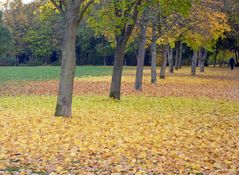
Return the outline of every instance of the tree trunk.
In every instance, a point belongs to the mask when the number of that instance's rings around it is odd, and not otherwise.
[[[191,75],[194,76],[196,75],[196,71],[197,61],[198,54],[195,50],[193,53],[192,62]]]
[[[218,54],[218,50],[216,50],[214,60],[214,65],[213,63],[214,67],[216,67],[217,56]]]
[[[168,54],[169,46],[165,46],[163,50],[163,54],[164,58],[161,68],[160,73],[160,77],[161,79],[165,79],[165,75],[167,64],[168,58]]]
[[[237,66],[239,63],[238,58],[238,54],[236,49],[234,50],[236,61]]]
[[[69,14],[66,17],[65,35],[64,36],[63,51],[62,56],[61,71],[60,78],[58,95],[57,104],[55,112],[55,116],[61,116],[70,117],[72,112],[72,100],[73,86],[75,70],[76,58],[76,39],[78,23],[78,19],[73,17],[75,15]]]
[[[157,47],[156,40],[153,40],[151,44],[151,83],[155,84],[157,81]]]
[[[175,69],[178,70],[179,68],[179,57],[180,47],[178,41],[176,45],[176,49],[175,62]]]
[[[154,21],[152,25],[152,39],[150,51],[151,53],[151,83],[155,84],[157,81],[157,69],[156,71],[157,67],[157,45],[156,40],[157,42],[157,30],[156,21]]]
[[[174,71],[174,66],[173,53],[173,48],[169,47],[168,59],[169,63],[169,73],[171,73],[171,75]]]
[[[124,61],[124,65],[127,66],[127,58],[125,58]]]
[[[142,89],[143,70],[144,66],[145,58],[145,49],[146,41],[147,23],[146,14],[144,14],[143,17],[142,22],[140,27],[139,42],[138,48],[137,65],[136,76],[135,83],[135,87],[134,85],[135,90],[137,90],[141,91]]]
[[[200,65],[200,72],[204,73],[205,71],[205,60],[203,59],[204,60],[200,60],[199,67]]]
[[[106,56],[103,56],[103,63],[105,67],[107,65],[106,60]]]
[[[183,43],[181,42],[180,42],[179,55],[179,64],[178,62],[179,69],[181,69],[182,63],[183,47]]]
[[[121,86],[121,80],[123,68],[124,56],[124,51],[126,46],[127,45],[123,43],[125,42],[117,42],[115,53],[114,61],[113,72],[111,84],[110,95],[109,95],[111,98],[120,100]]]
[[[200,72],[205,72],[204,65],[205,67],[205,63],[207,56],[207,54],[205,49],[201,48],[199,54],[199,60],[198,58],[199,62]]]

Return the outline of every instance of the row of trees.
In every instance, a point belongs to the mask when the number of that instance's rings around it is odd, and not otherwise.
[[[64,27],[64,19],[59,13],[55,13],[53,5],[46,1],[39,0],[24,5],[21,0],[15,0],[2,5],[3,15],[2,26],[8,29],[7,31],[1,28],[1,33],[6,33],[2,36],[9,36],[8,43],[1,39],[0,44],[3,49],[0,52],[0,65],[16,65],[23,64],[34,65],[51,64],[56,65],[60,64],[61,54],[61,48],[63,39]],[[77,32],[76,55],[76,61],[78,65],[113,65],[114,57],[114,50],[115,46],[109,38],[109,33],[103,36],[101,32],[91,25],[91,18],[83,18],[82,22],[82,27],[78,28]],[[230,57],[231,53],[228,54],[228,49],[233,50],[238,56],[238,52],[236,48],[238,44],[236,42],[238,37],[237,30],[237,3],[233,3],[233,1],[228,1],[223,9],[229,20],[228,22],[233,29],[226,37],[230,39],[225,42],[225,38],[217,43],[217,49],[210,50],[208,62],[211,64],[218,63],[221,65],[224,61],[223,57]],[[129,65],[137,65],[138,34],[139,28],[137,24],[136,28],[131,36],[132,37],[130,42],[126,47],[124,64]],[[147,33],[145,63],[147,65],[151,65],[150,50],[151,52],[150,41],[152,38],[150,30],[152,29],[152,17],[155,15],[151,15],[147,24]],[[191,59],[192,51],[189,46],[184,44],[183,48],[184,52],[183,60],[184,64],[189,64]],[[161,65],[162,56],[157,54],[157,65]],[[172,26],[168,25],[169,29],[167,30],[171,30]],[[159,47],[157,47],[157,52],[160,52]],[[159,14],[156,20],[160,19]],[[157,33],[155,39],[159,37]],[[153,12],[152,8],[149,12]],[[164,12],[164,15],[169,15]],[[164,21],[162,18],[161,23]],[[158,46],[161,43],[157,43]]]
[[[136,55],[137,59],[137,68],[135,84],[135,90],[142,90],[143,66],[144,68],[146,48],[148,49],[151,67],[151,83],[157,83],[157,55],[161,55],[161,64],[160,77],[165,78],[166,65],[169,64],[169,70],[171,74],[176,69],[181,68],[183,55],[192,54],[192,75],[196,75],[196,66],[200,65],[200,71],[204,71],[205,62],[211,53],[217,59],[218,50],[227,49],[234,52],[238,58],[238,15],[237,8],[239,3],[235,0],[230,0],[229,4],[221,0],[197,0],[193,1],[187,0],[134,0],[130,1],[124,0],[102,0],[98,1],[94,0],[66,0],[36,1],[26,5],[22,4],[21,0],[16,0],[5,5],[4,16],[4,20],[10,31],[14,37],[15,54],[20,61],[26,57],[30,60],[41,58],[45,62],[56,61],[59,57],[61,61],[61,74],[57,104],[55,116],[71,116],[72,95],[75,65],[79,56],[86,60],[99,55],[102,59],[103,63],[107,63],[107,56],[113,63],[113,72],[110,93],[110,97],[120,100],[122,70],[125,62],[126,52],[129,56]],[[183,50],[190,48],[190,52],[183,52]]]

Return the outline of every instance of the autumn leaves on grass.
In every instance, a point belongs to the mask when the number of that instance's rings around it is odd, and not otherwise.
[[[143,92],[136,92],[134,89],[134,79],[132,75],[135,73],[133,69],[128,68],[123,78],[122,87],[122,92],[124,96],[138,96],[161,97],[175,96],[176,97],[206,97],[216,99],[238,100],[239,96],[238,69],[232,72],[228,69],[218,69],[208,68],[207,73],[203,74],[200,74],[196,77],[192,77],[188,75],[189,68],[184,68],[183,70],[179,70],[172,76],[168,75],[167,80],[161,80],[155,85],[150,84],[150,71],[148,68],[145,70],[145,74],[143,84]],[[34,81],[14,83],[7,82],[5,85],[0,86],[1,95],[57,95],[57,91],[58,81],[54,80],[49,80],[47,81]],[[93,77],[87,77],[77,78],[74,85],[74,95],[78,96],[85,95],[102,95],[107,96],[109,91],[110,83],[110,76],[101,76],[97,77],[91,76]]]
[[[6,172],[11,169],[20,172],[35,172],[63,174],[110,174],[114,173],[125,174],[175,173],[180,174],[197,173],[236,174],[238,169],[238,149],[239,123],[236,116],[239,112],[237,107],[239,103],[205,99],[179,98],[165,98],[135,97],[125,98],[119,103],[104,97],[75,97],[74,102],[75,116],[69,119],[52,117],[52,111],[55,101],[53,97],[43,97],[39,96],[31,97],[22,96],[20,97],[1,97],[0,106],[1,127],[0,134],[0,172]]]

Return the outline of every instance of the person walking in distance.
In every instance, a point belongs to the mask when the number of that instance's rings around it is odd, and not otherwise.
[[[230,57],[229,64],[231,68],[231,70],[233,70],[235,65],[235,59],[232,57],[231,59]]]

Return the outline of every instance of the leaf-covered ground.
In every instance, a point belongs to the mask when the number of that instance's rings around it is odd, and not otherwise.
[[[167,80],[158,80],[157,85],[151,85],[150,80],[150,69],[146,69],[143,84],[143,92],[138,93],[134,90],[135,70],[131,68],[127,68],[124,74],[122,86],[122,92],[124,96],[126,95],[159,97],[172,96],[208,97],[217,99],[220,98],[231,100],[239,100],[239,69],[232,71],[228,69],[212,68],[206,70],[206,73],[200,73],[195,77],[190,76],[190,68],[185,68],[176,72],[174,75],[168,75]],[[37,78],[33,81],[28,81],[27,77],[21,81],[10,81],[5,82],[0,85],[0,95],[56,95],[57,93],[58,81],[54,79],[41,81],[41,78]],[[83,74],[76,78],[74,90],[74,95],[102,95],[107,96],[109,92],[111,76],[104,76],[104,71],[109,71],[107,67],[95,67],[96,71],[94,72],[101,72],[101,74],[94,73],[92,68],[88,67],[83,67],[83,69],[92,70],[87,73]],[[21,79],[24,75],[20,75]],[[38,76],[41,77],[40,72]]]
[[[222,175],[226,174],[233,175],[239,174],[239,73],[238,69],[232,72],[226,69],[207,69],[207,74],[200,74],[196,77],[191,77],[186,74],[191,71],[187,68],[169,76],[166,80],[159,80],[158,85],[154,86],[148,83],[150,79],[149,75],[150,71],[146,70],[144,80],[144,91],[140,93],[133,91],[134,71],[130,70],[124,74],[123,89],[124,98],[119,102],[107,98],[108,88],[110,77],[106,76],[77,78],[75,89],[75,95],[73,109],[74,116],[70,119],[53,117],[56,97],[57,80],[35,81],[6,82],[0,86],[0,174],[90,174],[107,174],[119,175],[128,174],[200,174]]]

